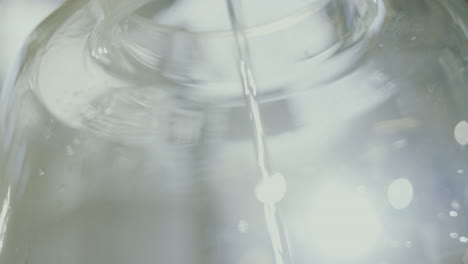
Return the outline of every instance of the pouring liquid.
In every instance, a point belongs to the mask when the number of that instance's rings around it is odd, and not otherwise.
[[[278,173],[272,173],[271,165],[268,159],[267,144],[265,138],[261,115],[257,98],[257,86],[251,65],[251,60],[245,32],[243,31],[240,1],[234,0],[227,0],[227,5],[233,32],[235,36],[238,52],[239,71],[241,79],[244,97],[249,113],[250,117],[256,155],[257,163],[261,179],[256,191],[257,199],[264,204],[264,208],[265,220],[271,241],[275,257],[276,264],[286,264],[293,263],[287,238],[281,224],[276,204],[283,199],[286,192],[286,182],[283,176]]]

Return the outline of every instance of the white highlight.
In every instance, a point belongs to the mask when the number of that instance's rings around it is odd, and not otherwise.
[[[451,217],[457,217],[458,216],[458,212],[454,211],[450,211],[449,214]]]
[[[286,182],[285,178],[279,173],[273,175],[269,178],[264,178],[257,187],[255,191],[257,199],[261,202],[268,205],[274,205],[280,201],[285,197],[287,191]]]
[[[468,122],[464,121],[460,121],[455,127],[454,131],[454,135],[455,139],[459,144],[465,146],[467,143],[468,145]]]
[[[9,186],[5,200],[3,202],[2,208],[0,214],[0,252],[2,251],[4,243],[5,235],[7,227],[9,216],[10,204],[11,190]]]
[[[311,227],[313,243],[325,254],[334,257],[356,257],[366,253],[376,244],[382,229],[381,222],[369,198],[364,195],[350,189],[340,186],[331,184],[327,186],[314,198],[311,210]]]
[[[404,209],[409,206],[413,198],[414,192],[412,183],[407,178],[401,178],[394,181],[389,185],[387,194],[388,200],[392,207],[398,210]]]

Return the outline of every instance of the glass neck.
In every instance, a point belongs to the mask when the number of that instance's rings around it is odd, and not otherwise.
[[[109,0],[99,0],[104,12],[104,16],[98,30],[94,34],[93,55],[98,62],[135,78],[151,82],[164,78],[183,87],[192,87],[191,91],[213,94],[238,94],[238,62],[234,37],[231,28],[226,2],[222,0],[141,0],[137,1]],[[265,92],[280,86],[296,87],[309,86],[316,82],[320,82],[344,71],[358,60],[369,40],[382,24],[385,13],[384,5],[378,0],[294,0],[282,1],[251,0],[241,1],[244,29],[251,54],[253,67],[259,84]],[[107,50],[106,54],[98,54],[103,50]],[[311,70],[316,73],[311,76]]]

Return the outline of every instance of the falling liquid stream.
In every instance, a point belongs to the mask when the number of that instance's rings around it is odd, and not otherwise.
[[[276,264],[291,264],[292,260],[287,238],[281,224],[278,211],[276,205],[284,196],[286,192],[286,183],[284,177],[277,173],[272,174],[268,158],[267,147],[264,135],[262,120],[257,99],[257,87],[254,75],[251,67],[250,58],[245,32],[243,31],[241,10],[239,0],[226,0],[230,19],[238,50],[238,64],[243,90],[244,96],[250,116],[256,154],[256,158],[259,171],[261,175],[261,181],[256,191],[257,197],[264,205],[265,220],[271,241],[275,257]]]

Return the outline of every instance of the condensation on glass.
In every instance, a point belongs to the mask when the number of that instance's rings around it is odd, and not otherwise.
[[[304,264],[308,263],[447,264],[468,263],[468,152],[468,39],[468,3],[463,0],[345,0],[231,1],[240,11],[232,13],[226,0],[70,0],[45,20],[30,36],[13,73],[7,81],[0,98],[0,264],[130,264],[162,263],[185,264]],[[240,23],[232,23],[235,13]]]

